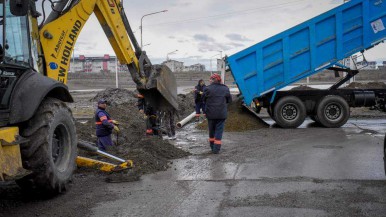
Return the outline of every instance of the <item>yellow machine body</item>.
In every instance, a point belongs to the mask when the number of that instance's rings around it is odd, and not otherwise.
[[[21,176],[26,174],[27,171],[22,167],[21,155],[20,148],[19,144],[15,144],[17,136],[19,135],[19,131],[17,127],[8,127],[4,128],[0,128],[0,180],[4,181],[5,180],[15,179]]]

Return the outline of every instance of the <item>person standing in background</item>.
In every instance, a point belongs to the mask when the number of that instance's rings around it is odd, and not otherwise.
[[[204,115],[205,115],[205,104],[202,96],[205,88],[207,88],[206,87],[205,83],[203,79],[200,79],[197,86],[195,86],[195,91],[194,89],[195,97],[194,95],[195,102],[196,118],[196,122],[198,122],[201,114],[201,110],[202,110]]]
[[[211,84],[204,89],[203,98],[205,105],[205,112],[208,120],[209,136],[210,149],[211,148],[213,154],[218,154],[221,148],[222,142],[222,137],[227,116],[227,104],[231,102],[232,100],[229,88],[225,85],[221,83],[221,78],[219,74],[215,73],[210,77]]]

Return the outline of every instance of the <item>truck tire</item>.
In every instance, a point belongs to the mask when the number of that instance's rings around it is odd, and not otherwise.
[[[280,99],[273,108],[275,120],[278,125],[283,128],[296,128],[300,126],[304,121],[306,117],[306,108],[304,104],[298,97],[291,96],[287,96]]]
[[[21,135],[30,141],[21,145],[21,150],[23,167],[33,172],[31,174],[16,181],[25,192],[37,194],[39,196],[50,197],[66,191],[76,165],[75,161],[77,154],[77,140],[75,124],[71,111],[64,102],[53,98],[47,98],[42,102],[34,116],[28,122],[24,128],[21,128]]]
[[[345,124],[348,120],[350,115],[349,105],[348,104],[342,97],[334,95],[328,95],[323,98],[320,102],[317,107],[317,119],[322,126],[329,128],[338,128]]]

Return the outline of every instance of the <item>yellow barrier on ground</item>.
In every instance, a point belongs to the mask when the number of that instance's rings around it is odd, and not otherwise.
[[[16,138],[19,134],[19,129],[16,127],[8,127],[6,128],[1,128],[0,131],[0,180],[4,181],[6,179],[14,179],[22,174],[25,174],[26,170],[23,169],[19,144],[14,144]]]

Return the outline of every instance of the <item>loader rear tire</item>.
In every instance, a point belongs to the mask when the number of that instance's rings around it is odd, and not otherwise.
[[[296,128],[300,126],[304,121],[306,117],[306,108],[304,104],[298,97],[292,96],[288,96],[281,98],[275,105],[273,109],[274,112],[273,115],[277,124],[281,127],[284,128]]]
[[[34,116],[28,122],[24,128],[21,128],[21,135],[30,141],[21,145],[21,149],[23,168],[33,171],[31,174],[17,181],[18,185],[26,192],[45,197],[50,197],[66,191],[76,165],[75,161],[77,154],[77,140],[75,124],[71,111],[64,102],[53,98],[47,98],[42,102]]]

